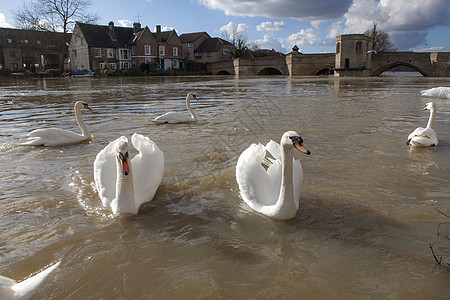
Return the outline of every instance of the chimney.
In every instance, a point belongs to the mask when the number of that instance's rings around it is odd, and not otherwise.
[[[160,42],[161,42],[161,25],[156,25],[157,37],[157,41]]]
[[[109,32],[110,36],[113,41],[116,41],[115,31],[114,27],[114,23],[115,22],[111,21],[108,23],[109,27]]]
[[[141,30],[141,24],[139,22],[135,22],[134,24],[133,22],[133,32],[135,33]]]

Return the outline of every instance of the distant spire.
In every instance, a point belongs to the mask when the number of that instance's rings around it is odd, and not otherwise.
[[[140,17],[143,17],[139,15],[139,14],[138,12],[137,18],[137,22],[140,23]]]

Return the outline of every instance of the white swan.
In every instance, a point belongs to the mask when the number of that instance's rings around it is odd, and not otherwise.
[[[18,283],[12,279],[8,278],[9,277],[0,276],[0,299],[18,299],[23,300],[31,298],[37,290],[39,286],[52,271],[56,269],[60,262],[58,262],[35,275],[24,280]]]
[[[160,116],[159,116],[153,120],[154,122],[159,124],[168,123],[173,124],[178,123],[182,123],[193,122],[197,121],[197,117],[191,108],[190,103],[191,100],[198,100],[196,96],[197,95],[191,94],[193,93],[188,93],[186,97],[186,106],[190,114],[190,116],[187,115],[183,113],[177,112],[168,112]]]
[[[88,129],[85,125],[83,120],[81,116],[81,108],[85,108],[91,110],[87,103],[81,101],[77,101],[74,106],[75,114],[78,125],[81,131],[81,134],[75,133],[71,131],[55,128],[38,129],[31,131],[28,135],[28,140],[22,145],[47,146],[59,146],[81,142],[87,140],[91,140],[93,137]]]
[[[422,96],[434,97],[441,98],[450,98],[450,87],[437,87],[429,89],[425,90],[422,90],[421,93]]]
[[[130,164],[128,139],[124,136],[121,137],[112,142],[97,154],[94,164],[94,180],[104,207],[111,206],[112,210],[114,214],[125,213],[137,214],[142,203],[152,201],[157,189],[161,182],[164,169],[164,155],[154,142],[140,134],[134,133],[131,138],[131,143],[139,153],[132,159]]]
[[[308,155],[311,153],[302,145],[303,141],[301,137],[294,131],[287,131],[283,135],[279,144],[271,140],[264,146],[261,144],[253,144],[243,151],[238,160],[236,168],[236,177],[242,198],[252,209],[269,217],[274,219],[283,220],[294,218],[299,207],[299,202],[300,190],[303,179],[302,167],[299,161],[294,159],[292,151],[296,148]],[[267,171],[262,165],[268,166]],[[267,151],[272,157],[267,157]]]
[[[412,146],[421,147],[434,146],[438,146],[438,140],[435,132],[432,127],[433,127],[434,120],[437,108],[433,102],[429,102],[422,110],[430,110],[430,116],[426,128],[420,127],[416,128],[408,137],[406,144]]]

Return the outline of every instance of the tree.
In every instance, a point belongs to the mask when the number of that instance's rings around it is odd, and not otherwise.
[[[371,50],[374,50],[378,52],[390,52],[397,51],[397,48],[394,48],[393,44],[391,43],[389,34],[385,32],[381,31],[377,29],[377,25],[378,24],[374,23],[372,29],[367,30],[364,34],[368,37],[369,37],[372,42],[373,45]]]
[[[223,39],[228,41],[234,45],[234,49],[233,50],[230,54],[232,58],[238,58],[242,56],[244,51],[248,50],[253,51],[257,50],[258,47],[256,43],[249,41],[244,32],[240,31],[238,31],[236,27],[232,27],[234,28],[227,30],[223,30],[221,35]]]
[[[30,2],[25,2],[19,7],[12,11],[14,18],[17,27],[24,29],[30,29],[46,31],[63,32],[65,33],[69,31],[69,25],[79,21],[86,23],[95,23],[99,18],[96,14],[88,13],[89,9],[92,4],[92,0],[30,0]]]

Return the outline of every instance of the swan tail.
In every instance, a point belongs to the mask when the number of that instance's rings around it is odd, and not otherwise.
[[[59,266],[60,262],[57,263],[47,268],[35,275],[31,277],[27,278],[27,279],[12,286],[11,289],[14,290],[17,297],[22,300],[31,298],[33,294],[37,291],[38,288],[42,283],[49,275],[52,272]]]

